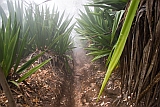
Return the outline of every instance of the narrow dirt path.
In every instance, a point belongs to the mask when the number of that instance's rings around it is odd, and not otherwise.
[[[81,91],[82,87],[81,79],[83,75],[84,77],[85,73],[83,69],[88,66],[85,66],[90,64],[87,64],[91,61],[90,60],[86,55],[86,53],[84,49],[82,48],[77,48],[75,49],[74,50],[74,60],[75,64],[74,73],[74,81],[73,88],[74,86],[73,94],[75,103],[74,101],[74,107],[79,107],[83,106],[81,105],[81,101],[82,93],[81,95],[82,89]]]
[[[83,41],[77,40],[79,39],[77,36],[76,43],[76,47],[73,51],[74,66],[73,79],[73,83],[71,87],[72,92],[73,91],[71,96],[72,100],[72,105],[69,107],[117,107],[119,95],[120,95],[120,84],[119,77],[114,74],[109,81],[104,93],[103,94],[101,97],[99,102],[96,102],[97,98],[105,73],[104,65],[103,67],[102,65],[97,62],[95,63],[91,62],[92,57],[86,55],[86,49],[85,51],[83,47],[85,47],[86,43]],[[114,101],[114,105],[113,103]]]

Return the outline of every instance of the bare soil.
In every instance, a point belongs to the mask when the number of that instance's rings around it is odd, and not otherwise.
[[[74,64],[72,72],[68,72],[63,70],[59,67],[51,66],[50,64],[40,69],[34,74],[29,78],[26,81],[26,83],[20,83],[18,88],[12,84],[10,84],[11,89],[13,93],[17,106],[18,107],[125,107],[121,105],[118,105],[120,100],[120,93],[121,89],[120,87],[121,81],[120,83],[120,78],[117,72],[114,72],[108,83],[105,90],[103,94],[98,102],[96,102],[99,91],[105,74],[105,70],[103,65],[102,67],[98,62],[94,63],[91,63],[91,58],[87,56],[86,55],[86,51],[83,51],[85,50],[81,48],[78,48],[74,49],[74,54],[73,56],[74,60]],[[8,105],[8,101],[4,94],[2,89],[0,89],[0,107],[7,107]]]

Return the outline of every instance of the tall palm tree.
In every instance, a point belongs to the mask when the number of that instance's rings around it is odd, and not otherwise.
[[[135,104],[136,107],[158,107],[160,104],[160,46],[160,0],[141,0],[139,6],[138,10],[133,23],[132,26],[130,33],[129,33],[127,42],[120,60],[120,68],[122,79],[122,91],[124,92],[123,97],[124,98],[126,97],[130,103],[131,104]]]

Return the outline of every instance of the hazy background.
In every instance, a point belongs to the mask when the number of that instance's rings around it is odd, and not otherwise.
[[[26,1],[28,3],[33,3],[40,4],[40,6],[42,5],[46,5],[50,7],[51,9],[54,5],[59,8],[57,9],[61,12],[63,12],[65,9],[66,13],[66,14],[75,15],[75,17],[79,15],[78,14],[79,9],[83,10],[83,5],[88,3],[89,1],[93,1],[91,0],[48,0],[48,1],[49,2],[42,3],[47,0],[20,0],[22,1]],[[0,0],[0,5],[5,9],[7,9],[7,6],[6,1],[8,0]],[[13,1],[15,0],[11,0]]]
[[[25,3],[25,5],[26,7],[28,2],[28,4],[32,3],[35,3],[40,5],[38,6],[46,5],[50,7],[51,10],[53,7],[53,6],[57,7],[59,12],[62,13],[65,9],[65,17],[68,17],[66,16],[70,15],[70,17],[74,16],[72,22],[72,23],[76,22],[76,18],[80,17],[78,16],[79,10],[84,11],[84,9],[83,5],[88,3],[93,0],[48,0],[48,2],[42,3],[47,0],[21,0],[23,1],[27,1],[23,3]],[[81,37],[73,30],[71,34],[71,37],[75,38],[73,39],[75,47],[83,47],[81,42],[80,41]],[[6,13],[8,13],[7,10],[7,5],[6,1],[8,0],[0,0],[0,4],[4,9],[5,11],[6,9]],[[16,0],[11,0],[14,1]],[[0,23],[1,25],[1,20]]]

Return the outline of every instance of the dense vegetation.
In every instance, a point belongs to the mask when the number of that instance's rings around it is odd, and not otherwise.
[[[5,91],[7,96],[7,94],[9,89],[7,89],[7,84],[5,80],[2,76],[5,76],[8,82],[11,82],[18,86],[18,83],[22,82],[31,75],[35,72],[41,67],[47,63],[52,59],[56,57],[57,61],[54,63],[63,62],[64,67],[69,70],[68,63],[70,59],[70,58],[66,53],[70,51],[72,48],[72,44],[70,36],[70,34],[75,24],[71,25],[70,23],[72,19],[68,17],[64,18],[65,11],[62,16],[54,6],[51,13],[48,7],[40,7],[35,4],[30,4],[26,7],[24,9],[24,2],[20,1],[15,1],[15,4],[11,1],[7,1],[7,2],[9,17],[2,7],[0,7],[1,18],[2,20],[2,24],[0,28],[0,72],[5,75],[0,75],[2,80],[1,81],[2,88],[7,91]],[[28,69],[31,65],[33,63],[41,56],[42,56],[47,52],[53,53],[46,59],[45,59],[36,66],[32,68]],[[28,60],[22,65],[21,64],[22,59],[27,56],[27,55],[32,53],[36,53],[38,50],[38,53]],[[8,96],[8,98],[12,98],[11,94]],[[10,105],[14,105],[12,100]],[[3,84],[4,80],[6,84]],[[16,77],[17,78],[12,78],[12,77]],[[61,66],[63,65],[58,65]]]
[[[124,6],[127,0],[102,0],[100,1],[94,0],[94,3],[86,6],[95,6],[95,10],[91,11],[86,7],[86,14],[81,11],[81,19],[78,19],[79,26],[77,31],[82,35],[86,37],[91,43],[87,49],[91,50],[90,54],[95,56],[93,61],[100,58],[107,56],[106,64],[108,67],[102,86],[99,96],[100,97],[111,74],[115,67],[116,69],[118,63],[121,75],[122,83],[122,97],[125,101],[129,101],[129,105],[137,106],[156,107],[160,104],[159,100],[159,82],[160,78],[159,73],[159,63],[160,65],[159,56],[159,47],[158,47],[160,43],[159,38],[159,32],[160,28],[159,19],[160,14],[159,11],[160,2],[158,0],[152,1],[146,0],[132,0],[126,5],[125,12],[119,26],[118,23],[121,17],[116,18],[115,11],[123,9]],[[115,41],[113,43],[112,41],[115,37]],[[121,28],[121,32],[119,29],[116,28]],[[136,12],[136,17],[134,16]]]
[[[160,43],[159,39],[160,31],[160,11],[159,13],[160,5],[159,0],[118,0],[93,0],[93,2],[84,6],[85,12],[80,11],[79,17],[77,20],[77,25],[75,29],[77,33],[84,37],[89,43],[88,47],[85,49],[89,51],[88,55],[94,56],[93,61],[97,60],[104,61],[106,65],[107,71],[98,97],[101,95],[113,70],[118,67],[121,75],[121,101],[127,101],[129,105],[137,106],[156,107],[160,104],[159,96],[160,96],[159,84],[160,78],[160,52],[159,47]],[[35,4],[27,4],[27,7],[24,7],[24,2],[18,1],[14,3],[11,1],[7,1],[9,15],[8,16],[2,7],[0,7],[0,11],[2,23],[0,30],[0,83],[5,92],[10,104],[14,107],[14,102],[8,84],[9,81],[17,86],[20,82],[24,82],[26,78],[27,78],[34,73],[41,67],[53,59],[57,59],[55,63],[59,66],[58,63],[63,63],[63,68],[69,70],[69,60],[71,60],[70,56],[67,55],[73,48],[70,35],[75,24],[70,24],[72,20],[70,17],[64,18],[65,11],[61,15],[54,6],[51,13],[48,7],[39,6]],[[40,57],[48,52],[53,53],[33,68],[29,68],[35,61]],[[38,52],[37,54],[22,64],[23,57]]]

